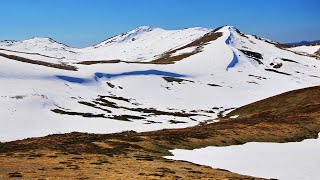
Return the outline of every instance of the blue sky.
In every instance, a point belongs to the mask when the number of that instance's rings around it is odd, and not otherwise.
[[[223,25],[232,25],[238,28],[245,33],[250,33],[265,37],[281,42],[292,42],[304,40],[316,40],[320,39],[320,0],[314,0],[227,0],[131,0],[133,1],[125,0],[5,0],[1,1],[0,20],[0,40],[5,40],[10,39],[21,40],[36,37],[51,37],[56,40],[75,47],[82,47],[95,44],[109,37],[135,28],[142,25],[146,25],[168,29],[179,29],[197,26],[213,28]]]

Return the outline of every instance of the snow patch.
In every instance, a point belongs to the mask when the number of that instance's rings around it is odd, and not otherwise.
[[[210,166],[214,168],[226,169],[236,173],[258,177],[288,180],[312,179],[317,180],[320,176],[319,166],[320,158],[319,154],[320,150],[320,138],[316,139],[311,139],[300,142],[280,143],[262,143],[252,142],[242,145],[238,145],[223,147],[208,147],[200,149],[188,150],[184,150],[178,149],[169,151],[174,155],[172,156],[166,156],[167,159],[182,160],[202,165]]]
[[[230,116],[230,118],[234,119],[239,117],[239,115],[233,115],[235,116]]]

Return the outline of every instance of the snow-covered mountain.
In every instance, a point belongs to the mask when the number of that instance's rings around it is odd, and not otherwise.
[[[43,55],[35,58],[43,58],[43,56],[53,57],[53,58],[45,60],[49,62],[58,62],[58,60],[68,63],[73,62],[100,60],[118,60],[120,59],[124,61],[143,61],[152,59],[173,48],[175,48],[191,42],[209,32],[211,29],[201,28],[192,28],[181,30],[164,30],[159,28],[155,28],[147,26],[142,26],[130,31],[108,39],[96,45],[80,49],[76,48],[72,48],[48,38],[35,38],[19,42],[13,41],[4,41],[0,42],[0,48],[13,51],[19,51],[18,55],[24,56],[25,53]],[[17,54],[17,52],[7,52],[5,53]]]
[[[252,35],[245,34],[231,26],[225,26],[214,30],[202,28],[192,28],[181,30],[166,30],[144,26],[108,39],[94,46],[80,49],[69,47],[47,38],[36,38],[19,42],[15,41],[1,41],[0,46],[0,93],[0,111],[1,117],[0,136],[1,141],[18,139],[57,133],[76,131],[99,133],[108,133],[128,130],[143,131],[167,128],[176,128],[189,126],[223,115],[232,109],[267,97],[291,90],[320,84],[320,62],[317,57],[304,54],[280,46],[275,42]]]

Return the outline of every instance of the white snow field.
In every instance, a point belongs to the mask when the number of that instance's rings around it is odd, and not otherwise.
[[[174,155],[165,158],[176,160],[183,160],[198,164],[229,170],[233,172],[257,177],[270,178],[274,178],[282,180],[300,180],[304,179],[313,180],[318,180],[320,176],[319,166],[320,164],[320,158],[319,154],[320,150],[320,139],[309,139],[301,142],[279,143],[262,143],[252,142],[241,145],[236,145],[224,147],[208,147],[200,149],[188,150],[182,150],[178,149],[169,151]]]
[[[58,43],[48,38],[36,38],[20,42],[12,41],[2,41],[0,46],[0,141],[8,141],[32,137],[37,137],[55,133],[64,133],[76,131],[94,133],[109,133],[133,130],[138,132],[168,128],[179,128],[195,125],[203,121],[214,118],[226,111],[265,98],[291,90],[312,86],[320,85],[320,60],[278,48],[270,41],[241,33],[231,26],[226,26],[216,31],[223,34],[217,39],[203,44],[199,47],[193,46],[177,50],[172,56],[193,52],[198,49],[196,53],[172,64],[159,64],[145,63],[161,57],[164,53],[184,46],[203,36],[212,30],[201,28],[192,28],[181,30],[166,30],[148,27],[141,27],[109,39],[97,45],[81,49],[73,48]],[[17,56],[41,62],[75,66],[77,71],[53,68],[51,64],[43,66],[14,60],[9,55]],[[77,63],[81,61],[101,61],[103,60],[120,60],[120,63],[110,63],[86,65]],[[129,62],[145,62],[143,63],[127,63]]]
[[[315,45],[313,46],[296,46],[298,47],[288,48],[291,50],[297,52],[310,54],[314,54],[318,51],[320,50],[320,45]]]

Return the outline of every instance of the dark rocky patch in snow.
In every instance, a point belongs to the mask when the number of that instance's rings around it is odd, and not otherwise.
[[[319,76],[311,75],[310,76],[310,77],[319,78],[320,78]]]
[[[111,96],[99,96],[102,98],[108,98],[121,101],[130,102],[131,102],[132,99],[124,98],[125,97]]]
[[[179,83],[180,84],[185,81],[185,82],[189,82],[194,83],[194,81],[183,79],[179,78],[169,77],[165,76],[167,77],[162,77],[163,79],[170,83],[175,82]]]
[[[284,65],[281,63],[275,63],[277,64],[273,64],[273,68],[278,69],[282,67]]]
[[[234,28],[237,33],[241,36],[248,39],[248,37],[238,29],[236,28]]]
[[[221,85],[215,84],[210,84],[212,83],[206,85],[208,85],[214,87],[223,87]]]
[[[98,105],[112,108],[121,109],[143,113],[151,115],[166,115],[170,116],[187,117],[195,116],[198,114],[192,114],[181,112],[175,112],[163,111],[151,108],[136,108],[121,106],[117,105],[117,103],[109,101],[104,96],[100,96],[92,102]]]
[[[293,60],[288,59],[284,58],[280,58],[282,61],[295,63],[299,64],[299,63]]]
[[[265,80],[267,79],[267,78],[259,76],[249,74],[248,76],[257,78],[259,80],[263,80],[261,79]]]
[[[13,96],[9,98],[16,99],[23,99],[28,96],[22,95],[16,95],[18,96]]]
[[[115,85],[111,84],[113,83],[107,82],[106,83],[107,85],[112,88],[115,88]]]
[[[263,64],[261,60],[263,59],[263,56],[259,53],[246,50],[244,50],[238,49],[248,57],[255,60],[256,61],[260,64]]]
[[[106,112],[107,113],[112,113],[112,111],[108,109],[100,107],[93,103],[83,101],[79,101],[78,103],[84,105],[94,108],[99,109]]]
[[[148,119],[145,117],[159,116],[163,115],[167,116],[178,117],[190,117],[200,115],[195,113],[188,113],[184,111],[179,112],[177,111],[163,111],[152,108],[139,108],[141,107],[136,108],[128,106],[123,105],[123,106],[118,105],[115,101],[122,101],[137,106],[141,104],[134,102],[130,102],[134,99],[129,99],[121,97],[115,96],[100,96],[91,102],[84,101],[80,101],[77,103],[87,106],[104,111],[105,113],[101,114],[87,113],[79,112],[68,110],[62,108],[50,110],[56,113],[66,115],[89,117],[95,117],[106,118],[110,119],[126,121],[139,120],[144,120],[148,124],[158,123]],[[141,113],[140,116],[121,114],[122,115],[112,115],[112,109],[122,109],[128,111]],[[202,111],[208,113],[215,113],[212,111]]]
[[[268,71],[273,72],[280,74],[291,76],[291,74],[279,71],[273,69],[269,69],[267,68],[264,70]]]
[[[247,83],[259,85],[257,82],[253,81],[247,81]]]
[[[112,119],[116,120],[127,121],[138,120],[147,119],[144,117],[129,115],[114,115],[116,116],[111,116]]]
[[[100,61],[82,61],[76,64],[88,65],[99,64],[117,63],[123,62],[124,61],[116,60],[102,60]]]
[[[67,111],[59,109],[55,109],[51,110],[52,112],[64,115],[70,115],[75,116],[73,115],[86,117],[88,118],[92,117],[93,118],[105,118],[105,115],[103,114],[99,114],[85,113],[79,112]]]
[[[172,124],[177,124],[186,123],[188,122],[174,120],[169,120],[168,122]]]

